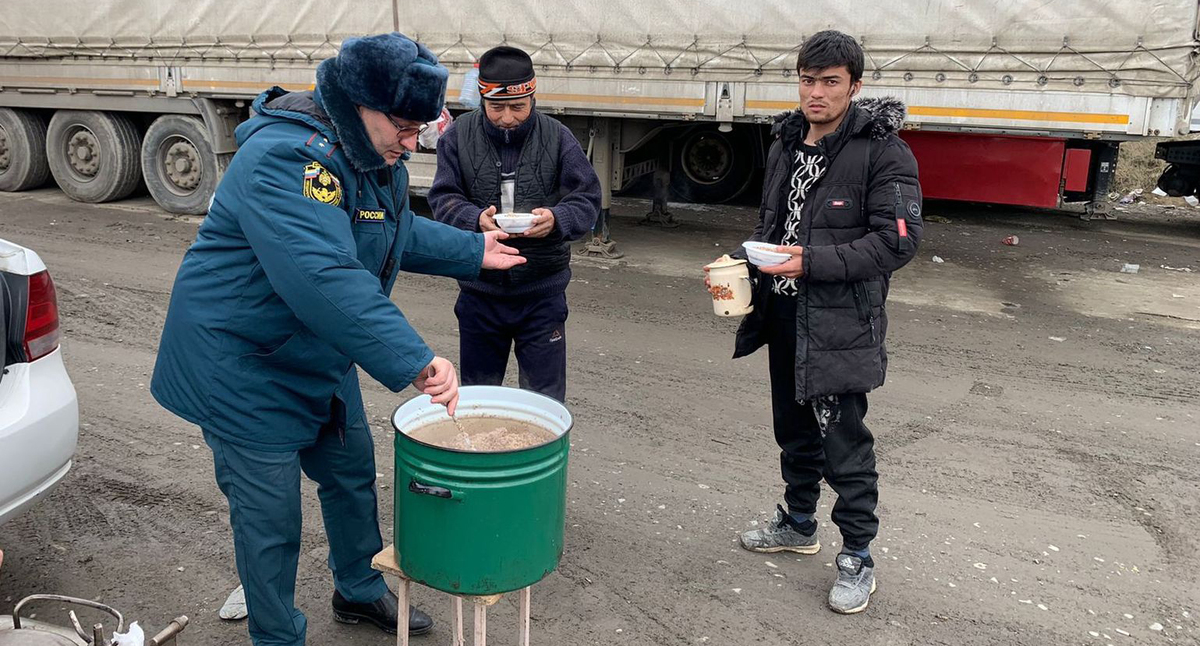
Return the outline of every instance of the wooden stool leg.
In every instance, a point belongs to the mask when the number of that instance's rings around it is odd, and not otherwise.
[[[531,602],[531,588],[527,587],[520,591],[520,597],[519,604],[520,608],[519,623],[519,633],[518,646],[530,646]]]
[[[480,604],[475,604],[474,640],[475,646],[486,646],[487,634],[486,619],[487,607]]]
[[[398,588],[398,609],[397,642],[398,646],[409,646],[409,629],[410,603],[409,598],[410,588],[410,584],[409,580],[401,577]]]
[[[453,615],[454,619],[453,646],[465,646],[463,608],[463,601],[461,597],[457,596],[453,596]]]

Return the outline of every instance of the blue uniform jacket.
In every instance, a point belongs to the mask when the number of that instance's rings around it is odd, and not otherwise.
[[[323,424],[343,426],[358,422],[364,414],[355,364],[394,392],[404,389],[435,356],[389,298],[398,270],[475,280],[482,265],[483,237],[414,215],[408,205],[408,174],[402,163],[377,171],[356,171],[342,151],[335,130],[319,106],[320,97],[305,93],[289,95],[276,87],[257,98],[253,106],[257,116],[237,127],[238,150],[219,185],[209,212],[180,267],[172,293],[151,386],[152,395],[167,409],[228,441],[260,450],[294,450],[313,444]]]

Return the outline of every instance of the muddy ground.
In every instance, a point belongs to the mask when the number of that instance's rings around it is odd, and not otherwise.
[[[782,492],[769,420],[765,356],[730,361],[735,321],[713,317],[698,267],[743,240],[755,215],[746,208],[675,208],[685,226],[668,231],[635,226],[644,203],[621,200],[613,227],[624,261],[578,261],[570,292],[570,403],[579,422],[573,435],[566,551],[560,570],[534,588],[534,643],[561,646],[589,644],[1046,644],[1197,643],[1200,571],[1200,370],[1200,209],[1133,208],[1116,221],[1087,222],[1059,213],[933,204],[921,255],[892,282],[889,384],[872,396],[868,422],[878,438],[881,485],[878,592],[863,616],[837,617],[823,607],[839,537],[828,521],[829,492],[819,513],[824,550],[816,557],[762,556],[738,550],[735,535],[768,516]],[[248,644],[244,623],[222,623],[215,612],[237,582],[225,501],[213,483],[211,457],[197,430],[157,406],[146,389],[174,274],[199,220],[169,217],[144,198],[103,206],[78,205],[49,189],[0,197],[0,236],[38,250],[56,277],[65,330],[64,353],[81,402],[81,436],[74,470],[46,502],[0,530],[6,556],[0,584],[0,608],[36,591],[102,599],[154,628],[180,613],[193,618],[183,644]],[[392,639],[370,628],[340,626],[329,617],[331,586],[315,489],[307,483],[298,604],[309,616],[310,644],[388,644]],[[457,356],[452,281],[404,275],[392,295],[438,353]],[[395,395],[364,379],[368,411],[376,435],[385,540],[390,539],[392,454],[388,414],[412,392]],[[416,644],[448,644],[449,603],[438,593],[419,591],[416,599],[439,621],[434,633]],[[515,643],[515,606],[507,600],[490,616],[495,643]],[[47,606],[38,617],[57,621],[62,612]],[[1009,233],[1021,236],[1016,248],[1000,244]],[[1125,262],[1141,265],[1138,274],[1119,273]]]

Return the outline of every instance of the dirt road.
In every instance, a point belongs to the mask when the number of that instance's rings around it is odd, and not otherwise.
[[[627,258],[617,263],[578,261],[570,293],[570,401],[579,423],[573,435],[566,554],[560,570],[534,589],[534,643],[561,646],[589,644],[868,644],[893,645],[1198,643],[1200,606],[1200,382],[1200,216],[1163,211],[1086,224],[1065,215],[930,204],[927,236],[918,259],[895,276],[891,301],[890,382],[872,397],[868,423],[877,435],[881,480],[878,592],[865,615],[839,618],[824,608],[839,537],[828,521],[829,491],[819,515],[824,550],[816,557],[761,556],[738,550],[735,536],[768,515],[781,495],[776,448],[770,435],[765,356],[730,361],[735,321],[713,318],[697,268],[744,239],[753,216],[751,209],[677,209],[686,226],[666,232],[634,226],[641,204],[622,201],[613,231]],[[6,556],[0,584],[3,610],[27,593],[52,592],[101,599],[156,628],[181,612],[193,617],[184,644],[246,644],[245,625],[220,622],[215,613],[236,580],[226,504],[213,482],[211,457],[197,430],[158,407],[148,393],[150,372],[174,273],[199,220],[170,218],[144,199],[106,206],[79,206],[50,189],[0,197],[0,236],[38,250],[51,269],[59,289],[68,365],[80,397],[83,424],[75,469],[48,501],[0,531]],[[309,617],[310,644],[387,644],[391,639],[372,629],[337,625],[328,614],[331,585],[314,487],[307,482],[298,602]],[[439,353],[457,355],[452,281],[403,275],[392,296]],[[387,415],[404,398],[363,379],[376,440],[385,541],[390,536],[392,453]],[[449,602],[424,590],[417,597],[439,624],[420,644],[448,643]],[[491,614],[494,635],[515,634],[515,608],[507,601]],[[1118,273],[1125,262],[1141,265],[1138,274]],[[1020,247],[1001,245],[1008,234],[1020,235]]]

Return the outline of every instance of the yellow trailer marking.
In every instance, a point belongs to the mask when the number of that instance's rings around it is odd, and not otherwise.
[[[1021,110],[912,106],[908,108],[909,115],[920,116],[1005,119],[1014,120],[1063,122],[1117,125],[1128,125],[1130,120],[1129,115],[1123,114],[1081,113]]]
[[[1118,125],[1128,125],[1130,121],[1129,115],[1121,114],[1081,113],[1001,109],[961,108],[930,106],[908,106],[908,114],[912,116],[1018,120]],[[797,108],[796,102],[778,101],[750,100],[746,102],[747,109],[767,109],[788,110]]]
[[[139,79],[135,78],[129,79],[80,78],[70,77],[40,77],[0,77],[0,85],[17,85],[21,86],[32,85],[56,85],[72,87],[83,86],[103,86],[108,87],[114,85],[159,86],[161,82],[157,79]]]
[[[561,102],[584,103],[592,102],[606,104],[639,105],[663,105],[693,107],[703,107],[706,99],[700,98],[691,98],[640,96],[565,94],[543,93],[539,92],[535,95],[540,99],[549,102]]]
[[[535,96],[541,101],[550,102],[591,103],[633,105],[661,105],[702,108],[705,104],[705,98],[690,98],[643,96],[624,96],[577,94],[561,94],[541,92],[537,92]],[[447,101],[457,101],[460,94],[461,88],[448,88],[446,96]]]
[[[0,85],[17,86],[35,86],[96,87],[129,86],[156,87],[160,86],[160,79],[140,79],[134,78],[112,79],[72,77],[0,77]],[[231,81],[192,79],[183,79],[182,86],[186,89],[207,89],[211,90],[229,88],[266,90],[273,84],[253,81]],[[311,83],[281,83],[276,85],[289,90],[312,90],[315,86]]]
[[[1131,122],[1128,114],[1081,113],[1025,110],[942,107],[938,106],[908,106],[910,116],[1076,123],[1125,126]],[[702,108],[706,102],[704,98],[538,93],[539,98],[548,102],[667,106]],[[85,86],[122,86],[159,87],[160,79],[106,79],[63,77],[0,77],[0,85],[54,85],[72,87]],[[231,89],[267,89],[262,82],[250,81],[183,79],[183,89],[206,90]],[[787,110],[796,108],[796,103],[788,101],[748,100],[745,106],[751,110]],[[315,86],[311,83],[279,83],[283,89],[295,91],[313,90]],[[447,98],[457,98],[458,89],[447,91]]]
[[[276,85],[284,89],[294,91],[305,91],[314,89],[315,85],[311,83],[268,83],[249,81],[233,81],[190,79],[184,79],[182,85],[184,89],[198,89],[213,90],[230,88],[267,90],[271,86]]]

